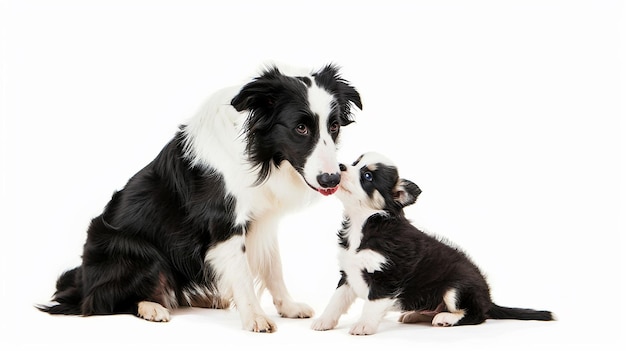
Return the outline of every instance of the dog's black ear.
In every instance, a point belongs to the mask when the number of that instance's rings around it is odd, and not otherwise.
[[[329,64],[313,75],[317,84],[318,85],[333,94],[337,100],[340,110],[341,125],[344,126],[353,123],[351,109],[351,104],[352,104],[362,110],[362,104],[360,95],[354,87],[350,85],[348,81],[342,78],[339,73],[339,68],[335,65]]]
[[[418,197],[421,193],[421,189],[414,183],[408,180],[404,179],[400,179],[396,185],[393,190],[393,195],[394,201],[401,205],[401,207],[405,207],[412,204],[416,201]]]
[[[283,76],[277,68],[274,67],[267,70],[251,82],[245,85],[231,101],[231,105],[239,112],[246,110],[261,112],[273,108],[280,93],[282,87],[281,80]]]

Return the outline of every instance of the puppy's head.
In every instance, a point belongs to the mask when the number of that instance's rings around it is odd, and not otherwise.
[[[405,206],[413,204],[421,192],[420,188],[413,182],[399,177],[397,167],[385,156],[375,153],[365,153],[349,166],[341,164],[340,167],[342,172],[340,186],[337,195],[347,209],[358,209],[379,211],[383,210],[393,213],[400,213]]]
[[[324,195],[330,195],[336,191],[340,178],[340,171],[336,156],[336,148],[341,128],[351,123],[351,109],[353,105],[359,108],[362,106],[359,94],[350,84],[339,75],[338,68],[331,64],[314,73],[288,74],[276,67],[270,67],[243,88],[231,101],[232,106],[240,112],[245,110],[249,112],[245,127],[247,142],[247,154],[252,164],[260,168],[258,184],[268,177],[273,165],[277,167],[286,161],[297,170],[308,186]]]

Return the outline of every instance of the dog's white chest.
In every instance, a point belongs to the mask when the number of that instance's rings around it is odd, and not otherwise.
[[[361,231],[352,229],[348,233],[349,249],[341,249],[339,256],[339,261],[341,269],[345,274],[348,283],[359,298],[367,299],[369,292],[369,286],[364,277],[364,273],[371,273],[382,270],[387,261],[386,257],[377,252],[369,249],[365,249],[358,251],[356,250],[359,246],[361,238]]]

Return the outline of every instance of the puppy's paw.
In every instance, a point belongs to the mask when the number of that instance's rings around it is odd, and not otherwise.
[[[432,323],[433,326],[448,327],[456,325],[460,319],[464,317],[464,313],[460,312],[453,312],[455,313],[447,312],[441,312],[434,316]]]
[[[276,306],[279,313],[281,317],[286,318],[311,318],[314,314],[314,310],[309,306],[303,303],[289,302],[284,302],[281,304]]]
[[[349,333],[352,335],[371,335],[377,332],[377,325],[374,325],[362,322],[358,322],[350,329]]]
[[[244,325],[244,329],[255,332],[264,333],[271,333],[277,331],[277,327],[275,323],[271,319],[264,315],[260,314],[256,314],[251,316],[251,318],[243,323]]]
[[[168,322],[170,319],[170,314],[168,310],[160,304],[153,302],[146,301],[138,302],[138,316],[144,319],[149,321],[162,322]]]
[[[337,320],[320,318],[315,320],[312,322],[311,327],[313,330],[322,331],[333,329],[337,324],[338,322]]]

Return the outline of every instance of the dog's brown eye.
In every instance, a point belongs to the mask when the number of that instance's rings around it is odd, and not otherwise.
[[[303,124],[299,124],[298,126],[297,124],[296,130],[299,134],[303,135],[307,135],[309,132],[308,128],[307,126]]]
[[[335,122],[333,123],[332,123],[329,129],[330,133],[334,134],[338,132],[340,127],[339,123]]]

